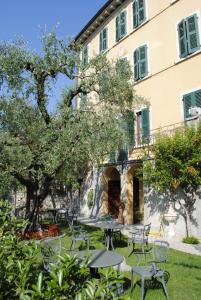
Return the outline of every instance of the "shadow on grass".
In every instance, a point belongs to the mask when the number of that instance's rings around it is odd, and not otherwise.
[[[144,296],[144,300],[146,297],[146,293],[147,295],[148,290],[162,290],[163,293],[166,298],[162,283],[156,279],[146,279],[144,283],[144,289],[145,293]],[[139,281],[136,281],[131,292],[134,292],[137,285],[141,288],[141,280],[137,280]],[[169,279],[169,272],[168,274],[168,281]]]
[[[127,241],[123,240],[124,239],[118,240],[120,239],[114,239],[113,242],[114,246],[118,248],[122,248],[127,247]]]
[[[131,285],[131,280],[126,277],[123,277],[123,282],[124,280],[123,287],[124,291],[128,291],[130,289]]]
[[[194,265],[186,263],[174,263],[174,265],[181,266],[186,268],[195,269],[199,269],[200,271],[201,267],[201,266]]]

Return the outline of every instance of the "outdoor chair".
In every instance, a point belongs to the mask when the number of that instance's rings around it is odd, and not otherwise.
[[[71,231],[71,245],[70,250],[75,250],[76,244],[76,243],[80,241],[84,241],[86,245],[88,250],[89,250],[89,238],[86,231],[84,230],[82,226],[76,226],[70,223],[69,224]]]
[[[116,241],[117,237],[118,236],[120,240],[121,242],[121,236],[122,238],[121,231],[120,229],[113,229],[113,235]],[[112,222],[116,224],[119,224],[118,219],[112,219]]]
[[[148,249],[148,238],[150,231],[151,227],[151,223],[149,223],[141,228],[135,227],[134,227],[133,231],[130,231],[131,236],[128,240],[128,256],[130,256],[135,250],[135,246],[136,244],[140,244],[141,248],[141,250],[140,250],[145,257],[146,258],[145,244],[146,245]],[[129,250],[132,243],[133,247],[133,248],[131,252],[129,254]]]
[[[168,294],[166,286],[166,284],[169,278],[169,273],[160,267],[159,264],[168,262],[167,261],[168,255],[169,243],[165,241],[159,240],[155,240],[154,243],[152,250],[153,260],[149,262],[149,265],[145,266],[135,266],[131,268],[131,288],[133,288],[133,275],[134,273],[139,276],[141,277],[141,299],[144,300],[145,292],[145,279],[149,279],[152,283],[152,287],[163,287],[164,292],[167,299],[168,299]]]
[[[51,264],[56,264],[60,262],[59,255],[61,254],[62,250],[69,250],[62,246],[62,240],[65,235],[66,234],[62,234],[62,235],[54,237],[49,237],[42,240],[41,240],[40,244],[41,248],[41,253],[42,255],[44,268],[46,272],[49,272],[51,268]]]
[[[59,221],[69,222],[68,221],[68,209],[66,208],[60,208],[58,211],[57,216]]]
[[[70,222],[73,226],[75,222],[76,224],[77,222],[77,218],[78,216],[75,210],[73,208],[72,210],[68,210],[67,214],[66,215],[67,221],[70,225]]]
[[[25,207],[17,207],[19,208],[15,208],[15,214],[16,218],[21,219],[25,218]]]

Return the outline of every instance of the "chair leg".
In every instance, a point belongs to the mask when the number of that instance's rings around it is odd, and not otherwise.
[[[131,291],[133,288],[133,271],[131,269]]]
[[[70,249],[75,250],[75,246],[76,242],[75,240],[72,240],[71,247]]]
[[[163,277],[162,275],[161,280],[163,287],[164,292],[167,299],[169,299],[167,290],[164,279],[164,275]]]
[[[86,239],[87,249],[88,251],[89,249],[89,239]]]
[[[141,292],[142,298],[140,299],[144,300],[144,278],[142,278],[141,281]]]

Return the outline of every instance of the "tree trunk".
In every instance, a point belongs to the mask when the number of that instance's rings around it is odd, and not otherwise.
[[[31,201],[33,198],[33,192],[34,194],[32,187],[27,187],[26,200],[26,216],[29,216],[30,212]]]
[[[27,187],[27,193],[26,212],[26,216],[29,221],[29,224],[26,230],[27,231],[34,231],[38,230],[40,225],[39,226],[38,218],[39,208],[42,202],[41,203],[40,199],[37,194],[37,190],[32,186],[28,186],[30,187]]]
[[[186,235],[188,238],[191,234],[191,227],[190,214],[189,214],[187,209],[185,209],[185,216],[186,230]]]
[[[185,222],[186,230],[186,237],[189,237],[191,234],[191,224],[190,215],[187,208],[179,201],[179,203],[183,210],[183,214],[182,214],[184,218]]]

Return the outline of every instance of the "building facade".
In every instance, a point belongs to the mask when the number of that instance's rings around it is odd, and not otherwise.
[[[133,71],[134,88],[137,94],[146,98],[149,102],[149,107],[140,107],[133,112],[133,145],[129,149],[126,159],[119,159],[117,154],[112,157],[108,163],[98,170],[94,170],[89,176],[86,183],[87,188],[83,192],[83,202],[81,206],[84,213],[98,214],[108,212],[123,219],[126,224],[133,224],[143,220],[145,224],[151,222],[154,229],[159,231],[163,227],[162,216],[165,210],[165,205],[158,205],[154,194],[135,176],[138,169],[143,163],[141,148],[148,147],[153,143],[155,134],[159,131],[170,131],[183,125],[193,118],[199,118],[201,102],[201,0],[109,0],[88,23],[76,37],[76,41],[83,45],[83,61],[87,63],[90,58],[104,52],[110,60],[120,59],[129,61]],[[194,216],[197,220],[196,225],[192,227],[192,233],[201,237],[201,222],[200,218],[201,208],[198,199]],[[90,213],[87,206],[87,194],[89,189],[93,189],[95,201]],[[183,219],[179,218],[177,222],[180,236],[185,235]],[[189,107],[196,107],[194,114],[189,112]]]

